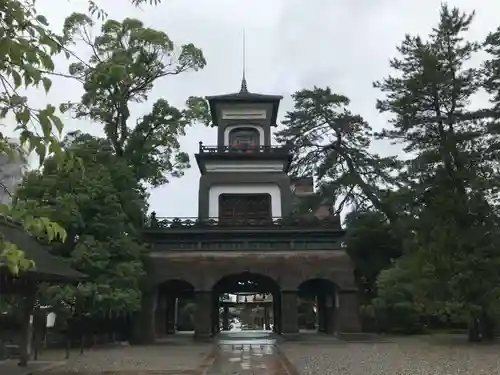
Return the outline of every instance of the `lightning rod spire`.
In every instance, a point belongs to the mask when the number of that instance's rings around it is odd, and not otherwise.
[[[242,42],[242,77],[240,93],[248,93],[247,83],[246,78],[246,38],[245,29],[243,29]]]

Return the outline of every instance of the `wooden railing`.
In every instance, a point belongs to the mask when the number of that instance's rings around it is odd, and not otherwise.
[[[244,146],[204,146],[202,142],[199,143],[199,154],[213,154],[228,153],[237,154],[268,153],[288,155],[289,151],[287,147],[279,146],[250,146],[252,145]]]
[[[327,218],[318,218],[314,216],[298,217],[276,217],[259,219],[247,218],[233,218],[229,219],[211,218],[181,217],[159,217],[153,212],[146,223],[146,227],[152,229],[161,229],[204,228],[208,229],[213,228],[243,228],[247,227],[268,228],[326,228],[336,230],[341,230],[340,222],[340,218],[336,216],[332,216]]]

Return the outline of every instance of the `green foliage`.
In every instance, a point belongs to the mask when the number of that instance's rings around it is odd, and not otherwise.
[[[292,173],[298,176],[304,176],[312,172],[316,175],[323,196],[333,197],[337,199],[340,211],[346,204],[353,204],[361,208],[368,202],[392,217],[392,213],[380,197],[384,187],[391,186],[395,182],[390,173],[396,165],[394,158],[383,158],[369,152],[371,129],[361,116],[351,113],[347,107],[350,101],[347,97],[333,93],[329,87],[324,89],[315,87],[311,90],[305,89],[293,94],[294,109],[286,113],[283,125],[286,127],[275,135],[278,141],[289,146],[295,157],[292,164]]]
[[[79,103],[68,103],[62,106],[63,110],[71,110],[77,118],[88,118],[103,125],[105,133],[118,156],[127,159],[134,168],[137,178],[158,185],[167,182],[169,176],[176,177],[182,175],[184,169],[189,167],[189,159],[187,154],[180,151],[178,138],[185,134],[186,127],[190,125],[193,116],[189,110],[179,110],[162,98],[153,104],[151,112],[135,120],[135,126],[131,124],[130,104],[145,102],[155,82],[161,78],[189,71],[196,71],[203,68],[206,63],[201,51],[190,43],[177,48],[167,34],[144,26],[141,21],[128,18],[122,22],[107,20],[103,23],[100,35],[92,39],[89,30],[95,23],[91,18],[83,14],[74,14],[66,19],[63,33],[68,43],[84,43],[90,48],[91,56],[87,63],[79,61],[70,66],[70,74],[83,83],[85,92]]]
[[[186,104],[189,110],[187,113],[189,117],[188,118],[192,121],[198,121],[207,126],[214,126],[212,119],[210,110],[208,102],[206,99],[200,97],[190,96],[186,102]]]
[[[491,149],[492,145],[498,144],[498,137],[489,131],[491,111],[487,109],[471,110],[469,104],[472,97],[483,86],[480,69],[470,66],[470,59],[480,48],[479,43],[465,40],[464,35],[473,20],[473,14],[469,15],[442,5],[439,23],[426,41],[419,37],[407,36],[399,48],[401,57],[391,61],[391,66],[397,74],[374,84],[387,95],[377,103],[380,110],[394,115],[393,129],[383,131],[380,136],[403,144],[405,152],[411,153],[400,176],[407,188],[404,197],[408,214],[405,221],[412,241],[408,243],[409,260],[380,277],[392,280],[381,279],[386,294],[378,297],[391,301],[387,294],[398,292],[404,283],[395,281],[407,271],[414,277],[412,286],[405,296],[399,292],[398,298],[413,305],[414,300],[406,297],[421,295],[426,307],[433,314],[446,317],[455,321],[484,320],[499,311],[499,275],[500,254],[498,250],[498,217],[493,207],[496,201],[498,161]],[[490,89],[494,89],[494,80],[486,80]],[[418,260],[419,268],[413,264]]]
[[[378,292],[371,306],[371,310],[379,330],[384,331],[397,331],[405,333],[418,333],[422,331],[424,327],[424,316],[429,302],[421,296],[421,290],[419,282],[419,272],[415,267],[416,261],[410,256],[406,255],[397,260],[392,267],[382,271],[379,276],[376,285]]]
[[[390,115],[389,126],[378,134],[372,134],[370,127],[361,117],[350,112],[348,98],[334,93],[330,88],[302,90],[293,95],[294,109],[286,114],[283,130],[278,133],[278,141],[290,146],[295,156],[292,166],[293,172],[300,176],[313,172],[324,195],[336,198],[339,211],[347,204],[357,210],[369,207],[377,212],[362,214],[355,212],[348,220],[348,250],[355,263],[357,280],[363,294],[373,297],[375,277],[377,296],[364,312],[392,324],[403,326],[412,331],[420,329],[426,316],[439,317],[442,321],[471,322],[473,327],[481,326],[483,337],[491,337],[493,317],[498,317],[500,309],[499,194],[499,151],[500,29],[490,34],[484,44],[466,39],[465,35],[475,16],[442,4],[439,21],[428,37],[407,35],[398,48],[399,56],[390,61],[391,75],[373,85],[385,95],[376,103],[379,111]],[[388,140],[403,147],[404,157],[384,158],[367,151],[373,138]],[[491,94],[492,107],[472,108],[470,102],[483,88]],[[489,54],[489,58],[482,66],[473,66],[470,59],[483,49]],[[192,107],[203,113],[205,106],[192,98]],[[402,250],[404,254],[390,267],[390,260],[397,257]]]
[[[355,267],[355,275],[360,294],[363,302],[370,302],[376,295],[376,283],[377,277],[381,271],[390,267],[394,261],[400,257],[402,253],[401,242],[396,236],[390,225],[383,214],[374,211],[360,212],[355,211],[347,215],[346,220],[347,228],[346,239],[347,251],[354,263]]]
[[[61,52],[64,47],[63,39],[49,30],[47,20],[43,15],[37,14],[32,0],[22,1],[3,1],[0,7],[0,13],[6,16],[0,18],[0,81],[1,92],[0,97],[0,119],[13,118],[16,123],[15,130],[19,132],[22,144],[28,143],[30,151],[35,150],[42,162],[48,153],[54,153],[60,157],[61,153],[58,137],[61,133],[63,125],[57,115],[54,107],[48,104],[46,108],[36,109],[30,107],[27,98],[18,93],[18,89],[22,87],[42,87],[45,91],[49,91],[52,85],[50,73],[54,71],[52,56]],[[1,142],[0,151],[4,151],[5,143]]]
[[[82,162],[70,168],[59,168],[55,160],[47,158],[43,171],[30,172],[17,193],[17,201],[28,205],[34,202],[33,210],[62,224],[67,229],[68,237],[64,244],[53,248],[56,254],[67,259],[71,266],[89,276],[88,280],[76,286],[54,286],[46,290],[47,303],[56,306],[71,307],[81,314],[84,310],[89,314],[128,313],[139,309],[141,296],[140,285],[144,273],[142,259],[145,249],[139,240],[138,228],[147,209],[146,201],[147,195],[125,160],[116,157],[111,142],[80,133],[73,133],[68,135],[64,143],[65,148]]]
[[[35,150],[41,164],[49,153],[60,161],[62,154],[58,138],[64,126],[57,116],[54,106],[49,105],[40,109],[30,107],[27,98],[18,93],[19,88],[41,87],[48,92],[52,85],[50,74],[54,69],[52,57],[63,49],[62,39],[49,30],[46,18],[36,12],[33,1],[26,0],[22,1],[3,1],[0,5],[0,79],[0,118],[15,122],[15,129],[20,135],[21,146],[27,144],[30,152]],[[37,217],[23,207],[10,207],[4,205],[0,206],[0,215],[18,222],[34,235],[43,235],[49,240],[65,237],[64,229],[43,217]],[[14,244],[0,240],[0,267],[6,266],[10,271],[16,274],[20,271],[36,265],[24,258],[24,252]],[[20,148],[12,144],[0,132],[0,153],[10,158],[15,158]]]

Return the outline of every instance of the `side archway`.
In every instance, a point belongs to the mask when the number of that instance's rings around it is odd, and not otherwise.
[[[299,328],[333,334],[335,331],[335,321],[336,309],[338,306],[338,287],[335,283],[328,279],[322,278],[312,278],[304,281],[298,286],[299,304]]]
[[[188,281],[181,279],[167,279],[158,286],[158,292],[155,313],[155,331],[158,338],[169,334],[173,334],[179,331],[190,331],[194,330],[194,314],[196,305],[194,300],[195,296],[195,286]]]

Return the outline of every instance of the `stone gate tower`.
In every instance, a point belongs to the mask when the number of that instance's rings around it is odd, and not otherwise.
[[[292,197],[289,178],[287,172],[292,158],[285,148],[271,145],[271,129],[276,126],[277,115],[281,96],[249,93],[244,79],[239,93],[207,97],[211,111],[213,125],[217,127],[217,146],[204,146],[200,144],[200,152],[196,156],[201,175],[199,190],[199,218],[233,222],[239,220],[263,221],[288,216],[290,212]]]
[[[332,215],[328,202],[309,213],[298,215],[291,208],[305,195],[314,194],[311,177],[291,181],[287,173],[292,159],[288,147],[271,145],[272,131],[276,124],[281,96],[250,93],[244,80],[238,93],[207,97],[213,124],[217,129],[217,139],[214,145],[199,145],[199,152],[195,155],[200,172],[198,218],[159,218],[153,213],[144,232],[144,237],[151,245],[148,266],[148,285],[144,292],[139,331],[143,341],[150,341],[159,336],[173,333],[183,325],[179,320],[179,306],[189,313],[196,339],[209,339],[226,326],[220,319],[222,296],[233,293],[266,293],[272,295],[274,331],[287,337],[297,337],[299,333],[299,303],[306,300],[315,305],[316,319],[306,324],[328,334],[360,331],[360,324],[352,264],[342,244],[343,232],[338,217]],[[178,197],[185,200],[191,197]]]

